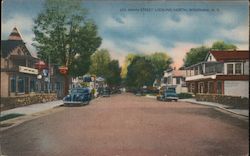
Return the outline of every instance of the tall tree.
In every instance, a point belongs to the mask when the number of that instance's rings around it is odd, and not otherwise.
[[[96,75],[97,76],[105,77],[106,78],[108,76],[109,72],[109,64],[111,60],[111,58],[108,50],[104,49],[103,49],[96,51],[91,57],[91,64],[89,72],[92,74]]]
[[[152,54],[147,57],[151,60],[152,65],[154,66],[154,70],[155,78],[160,78],[164,71],[165,70],[169,68],[169,67],[173,62],[172,58],[165,53],[161,52],[156,52]]]
[[[132,61],[131,63],[128,67],[128,71],[126,79],[126,85],[129,87],[133,87],[140,88],[144,86],[145,85],[150,86],[152,85],[154,81],[155,75],[151,73],[154,73],[154,68],[151,61],[149,60],[145,57],[140,56],[136,56]]]
[[[237,46],[234,45],[229,43],[225,43],[224,41],[217,41],[215,42],[214,42],[211,49],[214,50],[227,50],[231,49],[232,50],[237,49]]]
[[[38,57],[44,60],[48,60],[49,55],[52,63],[68,67],[69,71],[69,74],[75,76],[84,74],[89,66],[89,60],[92,53],[100,46],[101,42],[101,38],[98,36],[97,27],[94,22],[86,18],[87,13],[85,9],[81,7],[81,0],[67,1],[69,0],[46,0],[42,12],[38,14],[37,18],[34,20],[34,24],[33,31],[35,35],[34,41],[35,41],[34,45],[38,51]],[[68,90],[68,76],[65,76],[65,95]]]
[[[125,59],[124,63],[123,63],[121,72],[121,76],[123,79],[126,78],[127,72],[127,68],[135,57],[139,55],[135,54],[131,54],[133,53],[129,54],[128,54]]]
[[[187,53],[186,53],[185,57],[183,61],[184,61],[184,65],[185,67],[190,66],[197,63],[204,61],[204,60],[208,53],[210,49],[211,48],[208,48],[204,46],[202,46],[195,48],[191,48],[189,52]]]
[[[108,67],[108,71],[109,69],[108,73],[109,73],[106,78],[107,84],[110,86],[119,86],[121,83],[121,75],[120,77],[121,71],[121,67],[120,69],[118,60],[111,60],[113,61],[109,62]]]

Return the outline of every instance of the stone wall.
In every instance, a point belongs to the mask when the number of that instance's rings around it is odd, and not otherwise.
[[[32,104],[48,102],[50,101],[57,100],[57,95],[54,93],[49,94],[43,93],[42,94],[26,95],[19,96],[13,97],[1,97],[1,111],[10,109],[14,108],[28,105]]]
[[[249,98],[236,96],[216,95],[218,94],[195,94],[197,95],[195,97],[197,101],[202,101],[213,102],[222,104],[227,105],[233,108],[238,109],[248,109],[249,107]]]

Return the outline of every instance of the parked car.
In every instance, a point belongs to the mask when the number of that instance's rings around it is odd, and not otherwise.
[[[176,93],[175,88],[169,88],[165,89],[163,92],[162,90],[158,96],[157,94],[157,100],[164,101],[170,101],[175,100],[173,101],[178,101],[178,97]]]
[[[111,93],[111,92],[110,88],[106,87],[104,87],[100,89],[100,95],[103,97],[109,97]]]
[[[91,92],[89,88],[73,88],[68,95],[63,98],[63,101],[64,105],[81,105],[88,104],[91,99]]]

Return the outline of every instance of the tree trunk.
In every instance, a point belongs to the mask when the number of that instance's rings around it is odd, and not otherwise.
[[[64,96],[68,95],[69,85],[69,78],[67,74],[65,74],[64,77]]]

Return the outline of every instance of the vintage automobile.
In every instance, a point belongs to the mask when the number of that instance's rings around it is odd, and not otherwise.
[[[102,90],[102,94],[101,92],[102,97],[109,97],[111,93],[111,92],[110,88],[106,87],[105,86]]]
[[[166,88],[164,91],[160,92],[161,93],[157,96],[157,100],[164,101],[170,101],[175,100],[173,101],[178,101],[178,97],[176,93],[175,88]]]
[[[68,95],[63,98],[63,101],[64,105],[83,105],[88,104],[91,99],[91,92],[89,88],[73,88]]]

